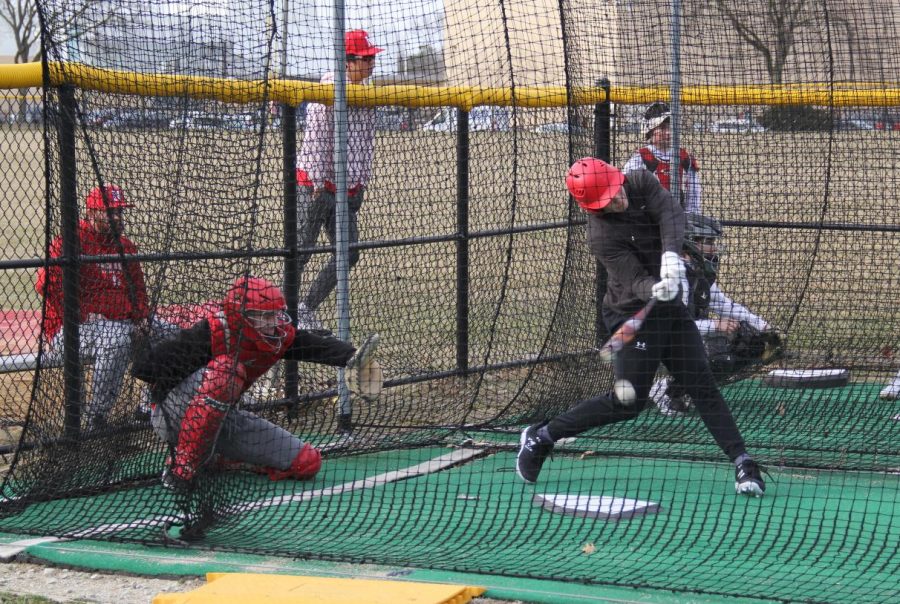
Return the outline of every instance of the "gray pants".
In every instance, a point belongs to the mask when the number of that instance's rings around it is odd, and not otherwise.
[[[112,320],[100,316],[79,325],[80,345],[80,356],[82,364],[93,362],[93,371],[90,392],[83,412],[86,430],[104,424],[119,395],[131,357],[132,336],[134,324],[127,320]],[[60,330],[52,340],[48,357],[49,364],[62,364],[64,332]],[[167,333],[175,331],[178,327],[154,319],[151,324],[153,338],[165,337]]]
[[[301,249],[314,247],[324,226],[332,246],[336,241],[336,195],[325,190],[314,196],[310,187],[300,187],[298,191],[298,245]],[[336,258],[333,254],[327,264],[320,270],[303,302],[308,309],[315,311],[335,288],[337,283]],[[348,213],[347,236],[349,244],[357,243],[359,238],[357,214],[363,203],[365,190],[361,188],[352,196],[348,196]],[[349,269],[359,261],[359,250],[351,250],[349,257]],[[299,271],[301,275],[312,254],[306,254],[299,257]]]
[[[232,406],[224,418],[215,443],[209,450],[209,456],[218,453],[230,460],[286,471],[303,446],[303,441],[284,429],[252,413]],[[155,406],[151,414],[151,425],[161,440],[175,446],[186,409],[203,382],[205,367],[195,372],[172,390],[161,404]]]

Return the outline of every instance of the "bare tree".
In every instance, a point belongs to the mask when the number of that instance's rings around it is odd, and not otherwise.
[[[22,63],[35,61],[40,58],[40,28],[38,20],[37,4],[36,0],[0,0],[0,18],[8,26],[12,33],[16,49],[14,57],[14,63]]]
[[[816,11],[812,10],[813,0],[767,0],[752,5],[761,7],[759,11],[748,10],[748,5],[730,0],[714,0],[716,6],[731,24],[739,36],[753,47],[763,58],[772,83],[777,84],[783,83],[785,65],[795,43],[798,30],[804,27],[816,24]]]
[[[43,50],[41,46],[41,30],[37,0],[0,0],[0,20],[5,23],[12,33],[15,46],[14,63],[26,63],[40,60]],[[90,0],[51,0],[43,4],[45,22],[52,32],[58,44],[64,45],[80,37],[86,32],[103,26],[117,14],[113,9],[100,12],[104,15],[101,19],[88,20],[82,19],[92,4]],[[18,112],[19,120],[24,122],[28,103],[28,89],[20,89],[18,93],[20,98]]]

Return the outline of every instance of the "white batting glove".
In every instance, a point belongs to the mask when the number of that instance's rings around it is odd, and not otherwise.
[[[651,293],[653,297],[660,301],[665,302],[671,301],[678,296],[680,289],[680,281],[676,279],[668,278],[655,283],[651,288]]]
[[[678,282],[686,278],[686,271],[684,262],[680,256],[674,252],[663,252],[661,259],[661,263],[660,276],[662,280],[673,279]]]
[[[653,285],[651,289],[651,293],[658,301],[667,302],[672,300],[679,295],[681,281],[686,279],[686,272],[684,262],[678,254],[673,252],[664,252],[661,258],[660,281]]]

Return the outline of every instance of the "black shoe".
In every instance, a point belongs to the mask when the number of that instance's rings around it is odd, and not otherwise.
[[[351,414],[342,414],[338,416],[337,427],[337,433],[340,435],[352,435],[354,431],[354,427]]]
[[[544,440],[538,435],[538,430],[545,424],[541,424],[528,427],[521,432],[520,443],[520,448],[517,455],[516,466],[516,472],[523,481],[530,483],[535,483],[544,462],[551,453],[554,446],[553,442]]]
[[[748,459],[736,467],[735,488],[737,493],[748,495],[755,497],[763,497],[765,490],[765,486],[761,472],[766,470],[751,459]]]

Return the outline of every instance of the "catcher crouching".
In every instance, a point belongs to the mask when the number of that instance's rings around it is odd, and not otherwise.
[[[782,337],[769,323],[746,307],[733,300],[717,284],[721,247],[718,243],[723,233],[721,224],[713,218],[698,213],[685,213],[686,221],[682,254],[686,270],[686,284],[683,283],[683,300],[702,337],[709,364],[717,384],[722,385],[746,378],[761,367],[784,357],[784,343]],[[668,375],[654,382],[650,395],[662,413],[670,416],[688,411],[691,401],[684,388]]]
[[[163,476],[164,485],[172,487],[187,486],[214,457],[251,466],[274,480],[313,478],[323,463],[319,451],[290,432],[240,407],[241,396],[261,376],[281,359],[309,362],[345,368],[348,386],[352,392],[371,400],[381,394],[382,372],[373,354],[377,344],[377,336],[370,336],[359,349],[333,336],[297,329],[292,325],[281,290],[269,281],[256,277],[241,277],[234,282],[223,299],[203,320],[152,346],[143,347],[136,356],[132,370],[135,377],[150,384],[152,403],[151,423],[158,436],[172,447]]]

